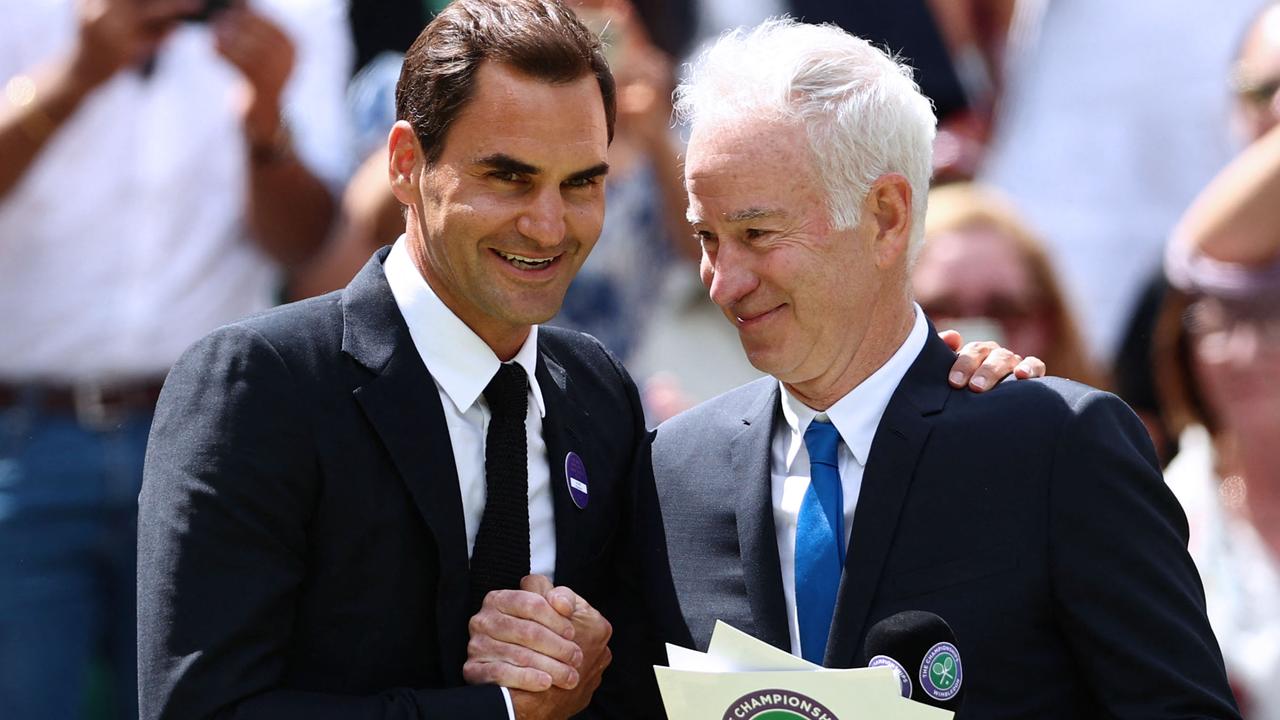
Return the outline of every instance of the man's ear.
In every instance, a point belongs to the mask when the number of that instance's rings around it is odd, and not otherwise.
[[[388,168],[390,185],[397,200],[404,205],[413,205],[419,201],[419,182],[425,159],[419,139],[411,126],[406,121],[400,120],[393,125],[388,138]]]
[[[912,224],[912,188],[905,176],[897,173],[889,173],[875,180],[867,196],[865,211],[870,212],[876,223],[876,235],[874,244],[877,266],[882,269],[886,269],[898,263],[906,255]]]

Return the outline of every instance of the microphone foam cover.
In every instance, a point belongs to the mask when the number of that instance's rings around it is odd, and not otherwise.
[[[864,657],[868,658],[868,667],[885,665],[897,668],[904,696],[926,705],[956,711],[961,706],[963,695],[963,670],[953,631],[943,619],[934,613],[923,611],[903,611],[877,622],[868,632],[864,645]]]

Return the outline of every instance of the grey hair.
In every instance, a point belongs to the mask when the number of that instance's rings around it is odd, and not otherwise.
[[[827,191],[830,220],[837,229],[850,229],[858,223],[861,206],[873,182],[886,173],[901,173],[912,186],[912,220],[909,257],[913,262],[922,243],[936,121],[930,101],[920,93],[911,69],[863,39],[830,25],[809,25],[785,17],[769,19],[754,28],[729,31],[697,58],[674,94],[678,120],[695,126],[748,117],[801,122]]]

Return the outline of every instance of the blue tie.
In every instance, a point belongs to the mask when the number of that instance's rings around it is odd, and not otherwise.
[[[795,596],[802,658],[821,666],[824,657],[845,557],[843,518],[843,494],[838,467],[839,433],[832,423],[814,419],[806,430],[804,438],[811,464],[811,481],[802,501],[797,521],[795,559]]]

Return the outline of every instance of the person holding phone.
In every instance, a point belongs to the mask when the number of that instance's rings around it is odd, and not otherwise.
[[[182,349],[209,330],[274,303],[280,269],[308,255],[325,236],[333,205],[330,190],[346,173],[343,97],[351,52],[344,3],[339,0],[265,0],[253,3],[194,0],[0,0],[0,317],[0,596],[0,717],[17,720],[80,717],[95,657],[107,659],[111,718],[135,715],[135,519],[145,441],[160,383]]]

